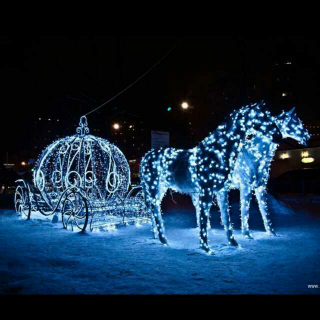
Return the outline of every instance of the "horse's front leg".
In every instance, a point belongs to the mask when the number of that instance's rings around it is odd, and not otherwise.
[[[223,189],[223,190],[220,191],[216,193],[217,197],[217,201],[220,209],[222,223],[226,232],[227,237],[229,244],[229,245],[237,247],[239,245],[238,244],[234,237],[233,229],[230,217],[229,209],[228,192]]]
[[[199,217],[200,239],[200,248],[209,254],[213,254],[213,252],[210,248],[208,244],[208,223],[210,214],[210,210],[212,205],[213,197],[206,194],[202,195],[200,195],[197,210],[199,213]]]
[[[259,208],[263,218],[265,228],[268,234],[276,235],[275,231],[272,227],[272,222],[271,224],[270,216],[268,211],[267,202],[266,191],[265,187],[261,187],[257,189],[256,188],[255,193],[259,206]]]
[[[241,213],[242,229],[242,233],[245,237],[249,239],[253,239],[253,238],[250,233],[249,228],[249,216],[250,204],[252,197],[252,191],[250,187],[243,185],[240,186]]]

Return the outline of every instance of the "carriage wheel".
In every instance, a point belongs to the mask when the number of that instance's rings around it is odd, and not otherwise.
[[[88,224],[89,214],[88,206],[86,198],[77,192],[72,192],[67,194],[65,199],[63,203],[62,215],[62,219],[63,227],[68,230],[69,228],[73,231],[79,231],[84,232],[86,229]]]
[[[15,195],[15,208],[17,213],[23,217],[27,218],[29,221],[31,214],[31,209],[30,196],[28,191],[25,187],[19,186],[16,188]]]

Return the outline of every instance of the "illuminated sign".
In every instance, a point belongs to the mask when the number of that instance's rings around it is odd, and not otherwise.
[[[283,160],[285,160],[290,158],[289,154],[288,153],[284,153],[279,157]]]
[[[314,162],[316,160],[314,158],[310,157],[308,158],[304,158],[302,159],[302,163],[309,164]]]

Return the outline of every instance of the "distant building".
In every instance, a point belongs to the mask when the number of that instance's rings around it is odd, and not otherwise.
[[[307,147],[302,146],[297,142],[291,139],[286,139],[281,142],[272,167],[271,173],[271,177],[275,178],[286,172],[295,170],[315,168],[320,168],[320,124],[316,125],[317,124],[310,125],[310,123],[305,125],[306,129],[307,129],[311,136],[310,140]],[[309,160],[304,160],[307,158]]]
[[[13,169],[15,165],[14,164],[10,164],[4,163],[6,164],[3,164],[6,169]]]
[[[306,124],[306,127],[309,132],[311,136],[311,139],[309,143],[307,144],[311,147],[320,147],[320,122],[312,124],[309,124],[311,123]]]
[[[272,166],[271,175],[272,178],[276,178],[285,173],[289,171],[304,169],[320,168],[320,146],[315,148],[307,148],[292,150],[286,150],[280,151],[276,153],[275,160]]]
[[[273,68],[268,72],[266,81],[266,93],[270,101],[277,105],[290,106],[295,106],[297,102],[297,88],[298,84],[296,75],[298,66],[291,61],[285,59],[283,62],[275,64]]]
[[[107,125],[108,125],[107,131],[109,134],[109,138],[110,142],[116,145],[125,155],[127,159],[137,159],[145,155],[146,152],[150,150],[151,144],[151,130],[145,126],[145,122],[141,118],[128,115],[129,114],[124,114],[112,118],[112,120],[108,119]]]

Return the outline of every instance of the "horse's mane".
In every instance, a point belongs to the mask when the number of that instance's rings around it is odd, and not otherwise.
[[[266,121],[268,114],[268,113],[267,109],[266,109],[264,101],[261,101],[261,102],[254,104],[249,105],[241,108],[232,112],[227,118],[225,122],[220,125],[219,126],[216,130],[210,133],[209,137],[206,138],[203,142],[203,143],[207,143],[214,140],[214,138],[216,138],[223,135],[224,132],[230,132],[233,127],[235,126],[237,121],[239,121],[243,120],[247,121],[250,113],[253,111],[263,113],[263,116]]]

